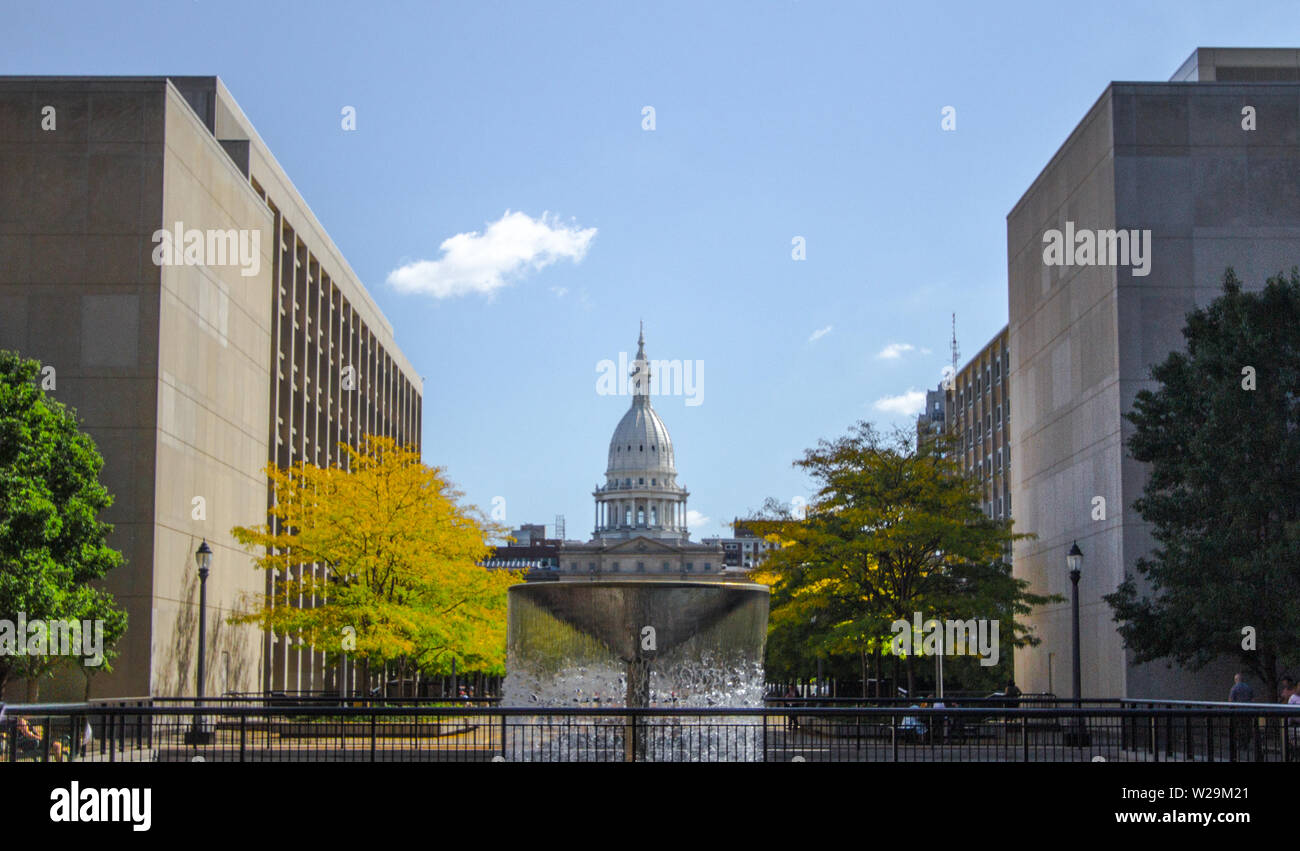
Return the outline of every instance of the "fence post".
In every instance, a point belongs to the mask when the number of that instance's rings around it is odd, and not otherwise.
[[[240,755],[239,760],[242,764],[246,759],[246,738],[247,718],[247,714],[241,714],[240,719]]]
[[[1029,748],[1028,725],[1028,716],[1022,716],[1021,727],[1022,751],[1022,761],[1029,762]]]
[[[372,713],[370,729],[371,734],[370,749],[370,762],[375,762],[376,754],[376,736],[377,732],[376,727],[376,715]]]
[[[897,763],[898,760],[898,715],[891,715],[891,742],[892,760]]]
[[[1213,717],[1209,715],[1206,716],[1207,758],[1208,762],[1214,762],[1214,744]]]

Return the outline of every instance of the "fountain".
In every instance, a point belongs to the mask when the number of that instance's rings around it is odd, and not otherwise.
[[[755,707],[762,706],[764,649],[769,601],[768,587],[745,581],[627,580],[606,579],[589,581],[529,582],[509,588],[507,670],[502,705],[518,707]],[[654,728],[643,731],[634,754],[621,717],[611,720],[592,716],[566,720],[564,730],[538,735],[539,717],[515,717],[509,759],[607,759],[706,758],[720,749],[730,757],[762,758],[758,718],[707,717],[691,736],[692,719],[673,715],[653,719]],[[682,754],[681,743],[689,738],[693,752]],[[727,741],[717,739],[726,730]]]
[[[654,386],[642,328],[631,376],[632,401],[610,438],[605,482],[595,487],[595,529],[590,542],[558,541],[557,573],[510,587],[508,594],[507,672],[502,705],[539,708],[537,717],[510,716],[505,750],[512,758],[529,760],[762,758],[758,717],[574,715],[545,717],[546,707],[632,708],[755,707],[763,705],[763,660],[770,592],[765,586],[724,575],[723,544],[690,542],[687,490],[678,484],[673,442],[649,398]]]

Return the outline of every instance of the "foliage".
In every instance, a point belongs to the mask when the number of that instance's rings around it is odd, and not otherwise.
[[[322,468],[302,463],[284,471],[272,465],[266,470],[276,494],[267,525],[232,530],[240,543],[263,550],[256,566],[273,572],[274,590],[250,602],[252,610],[234,620],[256,623],[336,656],[341,651],[373,663],[403,659],[429,676],[450,672],[454,660],[459,670],[502,671],[504,665],[506,588],[521,580],[517,573],[478,566],[491,551],[487,540],[501,531],[456,502],[462,495],[445,480],[442,469],[424,466],[417,449],[401,446],[389,437],[367,436],[360,451],[344,445],[344,467]]]
[[[104,621],[103,638],[106,659],[126,628],[126,613],[116,608],[112,595],[90,584],[122,564],[122,556],[105,542],[113,526],[99,521],[98,514],[112,505],[112,497],[98,480],[104,462],[91,438],[80,431],[75,413],[47,395],[38,383],[42,365],[11,352],[0,351],[0,619],[16,625],[20,615],[27,621]],[[9,677],[24,677],[33,680],[51,675],[61,665],[78,663],[79,656],[41,655],[0,655],[0,696]]]
[[[856,653],[863,671],[867,654],[891,653],[891,624],[896,620],[913,621],[914,612],[941,620],[979,618],[999,621],[1002,648],[1038,643],[1015,618],[1052,599],[1027,592],[1028,582],[1013,578],[1004,556],[1012,541],[1028,536],[1011,532],[1010,522],[991,519],[980,511],[978,485],[962,476],[951,439],[943,434],[916,447],[904,431],[884,438],[869,424],[861,421],[847,435],[808,450],[794,465],[810,473],[819,487],[803,518],[793,517],[770,499],[762,519],[746,525],[781,546],[770,553],[754,576],[772,587],[771,643],[777,654],[789,655],[801,649],[806,656],[827,658]]]
[[[1300,336],[1300,275],[1271,277],[1261,292],[1245,293],[1231,268],[1225,273],[1222,296],[1189,314],[1183,331],[1188,351],[1172,353],[1150,373],[1159,386],[1138,393],[1128,419],[1137,427],[1127,444],[1134,459],[1150,464],[1150,478],[1134,507],[1150,525],[1158,547],[1136,563],[1136,576],[1130,576],[1108,597],[1125,643],[1140,663],[1169,658],[1197,670],[1219,656],[1234,657],[1271,687],[1277,682],[1283,665],[1299,661],[1300,601]],[[1256,645],[1247,648],[1243,628],[1255,630]]]

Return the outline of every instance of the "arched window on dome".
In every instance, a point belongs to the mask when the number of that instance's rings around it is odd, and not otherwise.
[[[637,510],[637,526],[645,526],[645,509],[639,507]]]
[[[632,515],[631,508],[625,508],[624,526],[631,526],[631,521]]]
[[[658,521],[657,508],[652,506],[650,510],[650,526],[658,526]]]

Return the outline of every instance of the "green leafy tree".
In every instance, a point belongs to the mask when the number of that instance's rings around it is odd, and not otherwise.
[[[126,617],[109,593],[91,585],[123,562],[120,554],[105,542],[113,527],[98,520],[98,514],[113,503],[98,477],[104,462],[91,438],[79,430],[76,414],[44,393],[38,383],[42,365],[11,352],[0,351],[0,619],[16,625],[20,615],[27,621],[103,620],[103,639],[107,649],[126,631]],[[79,658],[46,653],[23,655],[0,651],[0,697],[11,677],[28,679],[28,700],[38,697],[40,680],[65,664],[78,664]],[[25,641],[27,635],[16,635],[15,641]]]
[[[1300,281],[1296,270],[1269,279],[1262,291],[1247,294],[1231,268],[1224,276],[1222,296],[1189,314],[1183,331],[1188,351],[1172,353],[1151,371],[1158,388],[1139,392],[1128,418],[1137,428],[1127,442],[1133,458],[1150,464],[1150,478],[1134,507],[1150,525],[1158,545],[1108,597],[1125,643],[1140,663],[1169,658],[1196,670],[1218,657],[1233,657],[1268,684],[1277,683],[1283,665],[1296,662],[1300,620],[1300,399]]]
[[[755,576],[772,586],[772,625],[775,647],[783,653],[802,646],[814,657],[856,653],[865,682],[868,658],[891,652],[891,624],[897,620],[912,621],[914,612],[941,620],[979,618],[999,621],[999,644],[1004,648],[1038,643],[1015,617],[1056,598],[1030,594],[1027,581],[1015,579],[1004,556],[1012,541],[1028,536],[1012,532],[1010,523],[990,518],[980,511],[978,485],[961,474],[954,443],[944,434],[916,447],[905,431],[885,438],[868,423],[860,422],[847,435],[807,451],[794,465],[810,473],[818,487],[804,518],[792,518],[769,501],[764,519],[748,525],[782,546],[771,552]],[[914,690],[914,656],[906,657],[909,691]]]

